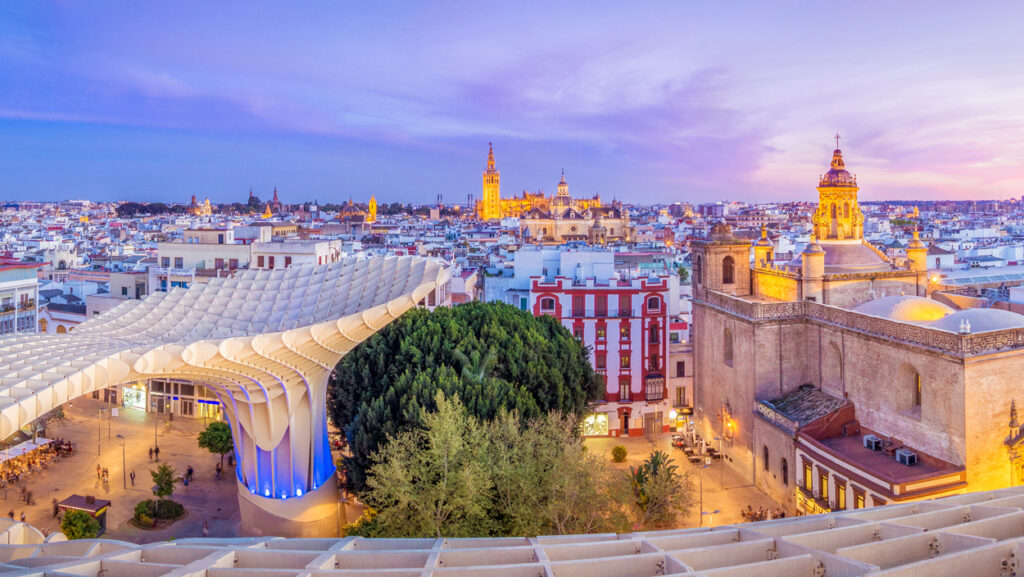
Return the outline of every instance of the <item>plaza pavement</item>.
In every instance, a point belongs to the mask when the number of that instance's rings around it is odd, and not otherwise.
[[[74,493],[111,500],[104,537],[142,543],[178,538],[202,536],[202,523],[208,522],[211,537],[233,537],[238,535],[240,521],[235,477],[225,458],[225,477],[218,482],[214,471],[220,457],[198,447],[197,435],[205,427],[203,419],[176,418],[170,422],[166,415],[154,415],[131,409],[120,409],[118,416],[110,420],[108,441],[108,418],[104,416],[101,423],[98,411],[107,404],[88,398],[79,398],[64,407],[65,419],[51,421],[47,426],[46,437],[73,440],[76,450],[72,456],[59,459],[44,470],[32,474],[17,485],[0,492],[0,516],[13,509],[17,519],[24,510],[29,523],[42,530],[59,531],[57,520],[52,517],[52,499],[62,500]],[[151,471],[158,464],[149,460],[148,449],[154,445],[154,421],[156,421],[161,463],[170,463],[181,477],[189,465],[194,467],[194,480],[186,489],[180,481],[172,498],[184,505],[188,515],[167,528],[159,530],[143,530],[127,525],[137,502],[153,497]],[[134,489],[129,478],[127,490],[123,488],[122,446],[118,434],[126,436],[124,455],[128,471],[137,473]],[[96,464],[109,469],[109,483],[103,486],[96,478]],[[19,499],[21,485],[32,492],[34,504],[28,507]],[[101,454],[97,455],[97,437],[99,433]]]
[[[776,511],[781,505],[748,481],[732,468],[724,465],[724,460],[714,460],[703,472],[703,510],[709,512],[720,510],[718,514],[704,516],[703,524],[717,526],[744,522],[740,512],[749,505],[756,511],[760,506]],[[660,434],[650,439],[646,437],[589,438],[584,441],[588,449],[598,452],[611,460],[611,449],[618,444],[627,448],[627,461],[613,466],[626,470],[630,465],[637,466],[655,449],[665,451],[682,470],[691,472],[693,476],[694,501],[687,516],[679,522],[678,528],[698,527],[700,523],[699,491],[700,487],[700,471],[698,466],[690,464],[683,452],[671,445],[671,434]],[[786,515],[791,515],[794,511],[788,510]]]

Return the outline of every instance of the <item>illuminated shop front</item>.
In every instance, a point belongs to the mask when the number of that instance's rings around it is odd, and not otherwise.
[[[146,399],[147,394],[145,385],[142,383],[132,383],[134,384],[122,386],[122,391],[123,407],[140,410],[145,411],[147,406]]]
[[[586,436],[609,436],[609,422],[607,413],[594,413],[587,416],[583,421],[582,435]]]

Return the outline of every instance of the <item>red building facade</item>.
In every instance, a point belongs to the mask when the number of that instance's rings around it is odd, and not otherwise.
[[[589,348],[594,369],[605,381],[604,402],[598,404],[592,417],[584,424],[585,435],[634,436],[668,431],[671,405],[668,391],[669,347],[669,313],[671,293],[669,279],[656,276],[644,277],[626,281],[613,279],[602,284],[592,278],[580,280],[559,276],[548,282],[542,277],[531,277],[530,308],[534,315],[550,315],[555,317]]]

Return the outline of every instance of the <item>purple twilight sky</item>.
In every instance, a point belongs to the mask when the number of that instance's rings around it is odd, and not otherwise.
[[[838,129],[849,170],[858,173],[862,199],[1006,198],[1024,193],[1024,4],[975,2],[661,2],[258,2],[3,2],[0,7],[0,166],[6,199],[88,198],[101,200],[186,201],[193,193],[217,202],[246,199],[250,186],[264,199],[276,184],[284,201],[366,199],[373,192],[381,202],[464,202],[468,193],[478,196],[488,141],[493,141],[506,196],[527,189],[552,191],[564,167],[573,194],[639,202],[814,199],[817,175],[826,170]]]

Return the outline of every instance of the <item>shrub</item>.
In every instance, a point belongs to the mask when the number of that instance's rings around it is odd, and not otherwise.
[[[152,528],[155,524],[155,520],[147,515],[145,514],[140,514],[136,516],[135,521],[139,527],[147,529]]]
[[[612,448],[612,460],[617,463],[621,463],[625,461],[627,454],[627,449],[621,445],[617,445]]]
[[[153,508],[153,501],[148,499],[137,503],[134,509],[134,517],[137,521],[141,515],[149,514]]]
[[[61,524],[61,530],[69,540],[80,539],[89,539],[97,537],[100,529],[99,522],[91,515],[83,511],[77,510],[67,510]]]
[[[184,514],[184,508],[180,503],[169,500],[158,500],[156,508],[156,518],[163,519],[176,519],[180,517]]]

